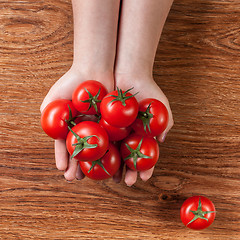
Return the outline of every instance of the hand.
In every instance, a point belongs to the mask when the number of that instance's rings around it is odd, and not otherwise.
[[[161,101],[166,107],[168,111],[169,115],[169,119],[167,127],[163,133],[161,135],[157,136],[157,138],[159,142],[163,142],[168,132],[172,127],[174,122],[173,123],[173,118],[169,103],[167,98],[159,87],[153,79],[152,77],[148,76],[143,77],[138,75],[138,76],[131,74],[116,74],[115,72],[116,86],[118,87],[122,89],[122,90],[126,90],[131,88],[134,87],[132,91],[130,92],[133,94],[139,92],[136,96],[137,100],[139,101],[145,98],[152,97],[150,98],[155,98]],[[137,172],[127,168],[126,170],[125,179],[125,183],[129,186],[133,185],[136,182],[137,178]],[[147,181],[152,175],[153,173],[154,167],[148,170],[139,172],[140,177],[143,181]]]
[[[112,91],[114,86],[113,75],[112,73],[86,73],[74,67],[70,67],[72,68],[66,73],[53,85],[44,99],[41,105],[40,109],[41,113],[45,107],[51,102],[58,99],[67,99],[72,100],[72,94],[75,88],[82,82],[86,80],[91,80],[91,79],[100,81],[106,87],[108,91]],[[80,179],[85,178],[76,159],[70,159],[69,155],[67,151],[65,140],[55,140],[55,157],[57,169],[64,171],[64,176],[66,180],[71,181],[75,179],[75,178]]]

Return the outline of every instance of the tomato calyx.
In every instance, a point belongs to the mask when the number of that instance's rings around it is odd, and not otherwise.
[[[101,163],[101,159],[97,159],[99,160],[92,161],[92,165],[90,169],[89,168],[88,173],[93,169],[95,165],[99,165],[109,176],[111,176],[104,166],[102,162]]]
[[[97,103],[101,102],[102,101],[98,99],[98,98],[100,94],[101,89],[100,87],[96,95],[94,96],[85,88],[84,88],[87,93],[88,93],[89,97],[87,100],[81,100],[81,102],[85,103],[89,103],[89,108],[88,106],[87,112],[92,106],[96,112],[97,114],[98,112]]]
[[[117,86],[117,90],[118,94],[117,96],[115,95],[108,95],[115,98],[108,103],[109,104],[110,104],[116,101],[120,101],[124,107],[125,105],[126,107],[126,100],[129,100],[127,99],[134,97],[137,93],[138,95],[138,92],[132,95],[128,96],[126,96],[127,93],[133,89],[133,87],[129,89],[124,92],[123,93],[122,89],[119,89]]]
[[[138,118],[142,121],[145,133],[146,131],[147,133],[147,127],[148,129],[151,134],[150,123],[150,119],[153,118],[153,114],[151,113],[150,112],[150,108],[152,101],[148,106],[146,110],[147,111],[139,111],[138,114],[137,118]]]
[[[139,143],[136,149],[132,149],[126,142],[125,144],[127,148],[130,152],[130,154],[126,157],[124,159],[125,162],[127,160],[133,158],[133,161],[134,167],[137,171],[137,162],[138,158],[144,158],[148,159],[152,157],[145,155],[144,154],[140,152],[140,149],[142,144],[143,138],[142,138]]]
[[[99,139],[98,136],[94,135],[87,136],[82,138],[78,135],[69,127],[68,127],[69,129],[76,138],[78,142],[74,144],[71,145],[76,147],[75,148],[72,155],[71,154],[71,159],[75,157],[77,155],[84,149],[89,148],[87,149],[94,148],[95,148],[99,145],[97,144],[89,144],[87,141],[91,138],[93,137],[97,137],[99,141]]]
[[[77,124],[74,122],[77,117],[78,117],[80,116],[73,117],[72,115],[72,111],[69,105],[68,104],[69,114],[69,118],[64,120],[67,124],[69,128],[70,127],[71,128]]]
[[[206,214],[215,212],[217,211],[202,211],[202,208],[201,199],[199,196],[199,202],[198,207],[196,211],[190,210],[188,210],[194,214],[194,216],[192,220],[188,222],[186,226],[187,226],[191,223],[200,218],[201,219],[203,219],[207,221],[209,220],[205,217],[203,216]]]

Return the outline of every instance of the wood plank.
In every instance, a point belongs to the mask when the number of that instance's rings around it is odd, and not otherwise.
[[[116,184],[111,180],[97,182],[86,178],[81,181],[66,182],[63,177],[63,173],[58,171],[55,166],[53,141],[44,134],[39,123],[40,115],[39,107],[44,97],[54,82],[68,70],[72,62],[73,33],[71,1],[65,0],[33,1],[0,0],[0,86],[1,90],[0,103],[0,171],[1,193],[0,197],[1,215],[0,239],[105,239],[163,239],[216,240],[240,238],[239,224],[240,212],[240,153],[239,149],[240,139],[240,115],[239,106],[240,92],[239,71],[240,57],[240,32],[239,28],[240,4],[238,0],[195,0],[175,0],[162,34],[155,60],[154,75],[156,81],[167,96],[172,107],[175,123],[164,144],[160,146],[161,155],[152,178],[146,184],[139,179],[133,187],[129,188],[123,182]],[[213,201],[217,210],[216,219],[212,226],[205,230],[197,232],[184,228],[179,216],[179,209],[186,198],[197,194],[205,195]]]

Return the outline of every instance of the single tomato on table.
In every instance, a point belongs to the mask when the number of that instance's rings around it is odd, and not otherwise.
[[[180,211],[181,221],[182,219],[183,224],[189,228],[196,230],[200,230],[208,227],[213,223],[216,214],[215,207],[211,200],[203,196],[195,196],[188,198],[183,204]]]
[[[107,179],[111,177],[117,172],[120,167],[121,163],[121,157],[118,149],[113,143],[109,143],[109,147],[107,151],[103,157],[95,161],[90,162],[86,161],[83,161],[79,162],[82,172],[88,177],[95,180],[102,180]]]
[[[137,133],[144,136],[146,135],[151,136],[157,136],[161,134],[166,128],[168,124],[168,121],[169,117],[167,109],[164,104],[160,101],[156,99],[152,98],[146,98],[139,102],[139,106],[138,115],[135,121],[132,125],[132,127],[136,133]]]
[[[100,106],[100,104],[103,98],[107,93],[105,86],[101,83],[95,80],[88,80],[83,82],[74,90],[74,91],[72,95],[72,101],[74,105],[75,108],[81,113],[89,115],[99,114]]]
[[[107,94],[103,99],[100,105],[100,110],[102,117],[106,122],[115,127],[126,127],[132,124],[136,118],[138,113],[138,103],[134,95],[132,95],[129,91],[133,89],[129,89],[126,91],[122,91],[121,89],[117,88],[118,89],[114,91]]]
[[[76,118],[78,114],[78,111],[74,108],[73,104],[70,100],[64,99],[60,99],[51,102],[45,107],[41,115],[41,125],[43,129],[47,135],[54,139],[62,140],[66,139],[67,135],[69,131],[68,126],[72,127],[75,123]]]
[[[128,167],[133,170],[144,171],[150,169],[157,163],[159,156],[159,147],[157,142],[153,137],[143,136],[138,135],[134,133],[133,133],[126,138],[122,141],[120,150],[122,158],[125,162]]]
[[[109,139],[107,134],[106,132],[98,123],[90,121],[83,121],[85,122],[81,122],[72,128],[69,133],[67,137],[66,142],[67,149],[72,158],[74,158],[80,161],[93,161],[97,160],[103,156],[106,152],[108,148],[109,143]]]

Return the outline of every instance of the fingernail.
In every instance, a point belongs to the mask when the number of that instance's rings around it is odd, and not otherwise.
[[[167,133],[168,132],[164,133],[165,134],[161,137],[160,142],[162,142],[162,144],[165,140]]]

